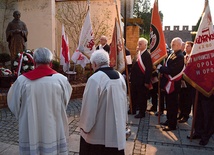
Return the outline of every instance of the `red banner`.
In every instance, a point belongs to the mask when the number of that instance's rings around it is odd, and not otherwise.
[[[116,18],[115,20],[115,24],[113,32],[112,39],[110,46],[110,55],[109,53],[110,61],[110,65],[111,67],[115,67],[117,63],[117,33]]]
[[[152,12],[152,16],[150,30],[150,51],[153,64],[155,65],[159,63],[165,58],[167,57],[167,53],[165,40],[163,31],[162,30],[162,26],[158,10],[158,5],[157,0],[154,1],[154,6]]]
[[[122,37],[118,21],[119,20],[115,19],[115,25],[113,33],[112,40],[110,47],[110,55],[109,53],[110,59],[110,66],[112,67],[121,73],[125,70],[124,50],[123,52],[124,48],[122,42]]]
[[[186,81],[187,81],[195,88],[203,94],[208,97],[214,93],[214,33],[212,20],[209,5],[207,5],[206,9],[202,17],[201,23],[200,23],[197,34],[195,39],[194,44],[191,55],[191,57],[187,64],[186,68],[184,72],[184,77]]]

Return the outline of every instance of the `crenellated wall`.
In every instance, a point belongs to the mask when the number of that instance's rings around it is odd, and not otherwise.
[[[164,33],[166,42],[168,45],[169,46],[170,46],[171,40],[176,37],[180,37],[184,42],[188,41],[192,41],[192,38],[191,31],[196,27],[194,26],[193,25],[191,29],[189,29],[189,26],[182,26],[180,30],[180,26],[173,26],[172,30],[170,26],[165,26],[164,29]]]

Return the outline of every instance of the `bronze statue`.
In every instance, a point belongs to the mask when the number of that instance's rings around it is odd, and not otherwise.
[[[17,53],[21,52],[27,49],[25,44],[27,41],[27,37],[28,33],[27,28],[25,23],[20,20],[21,14],[19,11],[14,11],[13,14],[14,19],[9,23],[6,30],[6,34],[7,42],[9,43],[9,47],[11,56],[11,62],[13,62],[15,60]]]

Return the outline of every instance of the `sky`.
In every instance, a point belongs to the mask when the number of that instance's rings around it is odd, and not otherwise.
[[[204,1],[206,0],[158,0],[159,8],[159,12],[160,10],[163,14],[163,26],[170,26],[172,30],[173,28],[173,26],[180,26],[180,31],[183,26],[189,26],[190,31],[192,28],[192,26],[196,25],[198,20],[200,17],[204,8]],[[209,0],[209,4],[212,18],[213,25],[214,23],[214,0]],[[153,8],[154,0],[150,0],[151,4],[151,8]]]

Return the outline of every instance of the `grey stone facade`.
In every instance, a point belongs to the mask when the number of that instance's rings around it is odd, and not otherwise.
[[[194,30],[194,25],[190,31],[189,26],[183,26],[181,30],[179,26],[174,26],[173,29],[170,29],[170,26],[165,26],[164,29],[165,40],[169,47],[170,47],[171,40],[175,37],[180,37],[184,42],[188,41],[192,41],[192,37],[191,32],[193,28]]]

